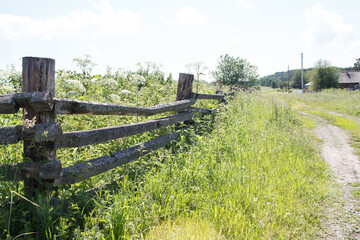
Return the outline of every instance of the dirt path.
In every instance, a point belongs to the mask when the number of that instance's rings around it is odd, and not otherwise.
[[[322,156],[324,159],[330,166],[334,174],[336,180],[341,189],[341,193],[339,197],[331,200],[332,202],[331,207],[327,208],[327,216],[324,221],[327,229],[324,239],[360,239],[360,202],[353,194],[354,190],[359,190],[360,178],[360,160],[349,143],[350,140],[347,132],[335,126],[329,124],[322,119],[311,115],[313,119],[318,123],[315,132],[317,138],[321,140],[320,144]]]

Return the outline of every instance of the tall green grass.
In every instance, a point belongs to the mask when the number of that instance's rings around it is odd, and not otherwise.
[[[163,161],[153,160],[156,167],[150,169],[143,175],[139,175],[130,182],[127,178],[119,184],[119,188],[111,197],[107,197],[106,203],[99,203],[90,214],[85,217],[84,226],[76,231],[79,237],[89,238],[101,232],[103,238],[114,239],[122,238],[127,239],[145,238],[154,239],[158,236],[170,236],[183,231],[190,231],[190,235],[206,236],[210,231],[217,237],[228,239],[289,239],[293,238],[304,239],[315,238],[320,224],[319,216],[320,212],[319,204],[326,196],[325,189],[327,178],[324,164],[318,157],[292,110],[274,100],[263,100],[257,96],[240,95],[231,105],[225,107],[216,120],[217,124],[213,133],[192,137],[193,144],[189,147],[181,141],[175,154],[163,153]],[[189,229],[188,222],[201,222],[198,228]]]
[[[326,195],[328,181],[326,167],[314,149],[304,128],[291,108],[271,98],[264,98],[256,94],[240,94],[228,105],[224,105],[216,117],[212,132],[195,133],[193,129],[179,141],[173,143],[171,147],[163,149],[129,165],[94,178],[77,185],[59,190],[59,196],[64,197],[76,191],[80,196],[84,188],[98,185],[100,180],[127,173],[114,189],[100,191],[98,195],[91,199],[84,197],[71,201],[65,213],[50,207],[49,198],[43,198],[37,202],[42,208],[35,207],[29,204],[25,207],[20,204],[12,206],[12,228],[9,233],[12,237],[25,232],[38,232],[27,237],[31,239],[86,239],[192,239],[188,236],[197,236],[197,239],[313,239],[319,237],[321,207],[319,207]],[[41,215],[38,219],[31,218],[28,212]],[[26,230],[18,231],[22,221]],[[2,209],[3,216],[8,216],[7,209]]]

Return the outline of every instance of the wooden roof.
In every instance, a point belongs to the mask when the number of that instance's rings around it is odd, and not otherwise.
[[[343,72],[340,74],[339,81],[340,85],[342,83],[360,83],[360,72],[358,71],[354,72],[356,71],[350,72],[351,71],[347,72]]]

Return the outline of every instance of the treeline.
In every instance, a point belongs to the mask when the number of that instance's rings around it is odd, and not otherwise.
[[[289,72],[285,71],[281,72],[277,72],[271,75],[266,76],[259,79],[258,85],[262,86],[266,86],[274,88],[277,88],[288,87],[289,84],[291,88],[301,88],[301,70],[297,69],[295,70],[290,70]],[[312,69],[310,68],[308,69],[304,69],[304,84],[308,82],[307,72]],[[290,80],[290,85],[289,82],[289,78]]]
[[[295,70],[290,70],[289,72],[285,71],[281,72],[277,72],[271,75],[266,76],[259,79],[258,85],[262,86],[266,86],[274,88],[278,88],[287,87],[289,84],[291,88],[301,88],[301,72],[300,68]],[[319,59],[315,64],[313,68],[304,69],[304,73],[303,78],[304,84],[305,84],[311,81],[312,78],[316,83],[318,78],[317,78],[319,67],[324,73],[337,74],[340,72],[353,71],[360,71],[360,58],[355,60],[354,66],[342,68],[337,67],[333,67],[328,61]],[[331,86],[336,86],[336,83],[331,83],[330,85],[321,83],[317,88],[327,88]],[[324,77],[321,78],[326,78],[325,76],[327,74],[322,74]],[[324,80],[320,78],[319,82]],[[326,79],[325,79],[325,82],[330,82]]]

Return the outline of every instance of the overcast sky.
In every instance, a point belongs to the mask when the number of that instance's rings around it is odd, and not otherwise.
[[[172,72],[177,77],[179,72],[186,72],[184,65],[192,62],[201,61],[213,71],[216,66],[218,57],[227,53],[236,57],[246,58],[250,63],[257,66],[260,77],[279,71],[286,71],[289,64],[291,69],[300,69],[300,54],[304,52],[304,68],[312,67],[317,59],[325,59],[335,66],[343,67],[352,66],[356,58],[360,58],[360,0],[354,0],[240,0],[150,0],[110,0],[106,1],[88,0],[0,0],[0,68],[4,69],[8,65],[13,64],[21,70],[21,57],[26,56],[47,57],[56,59],[56,69],[77,69],[72,59],[89,53],[98,65],[93,72],[103,74],[108,65],[115,69],[120,68],[135,69],[135,63],[142,61],[152,61],[163,64],[163,70],[168,73]]]

